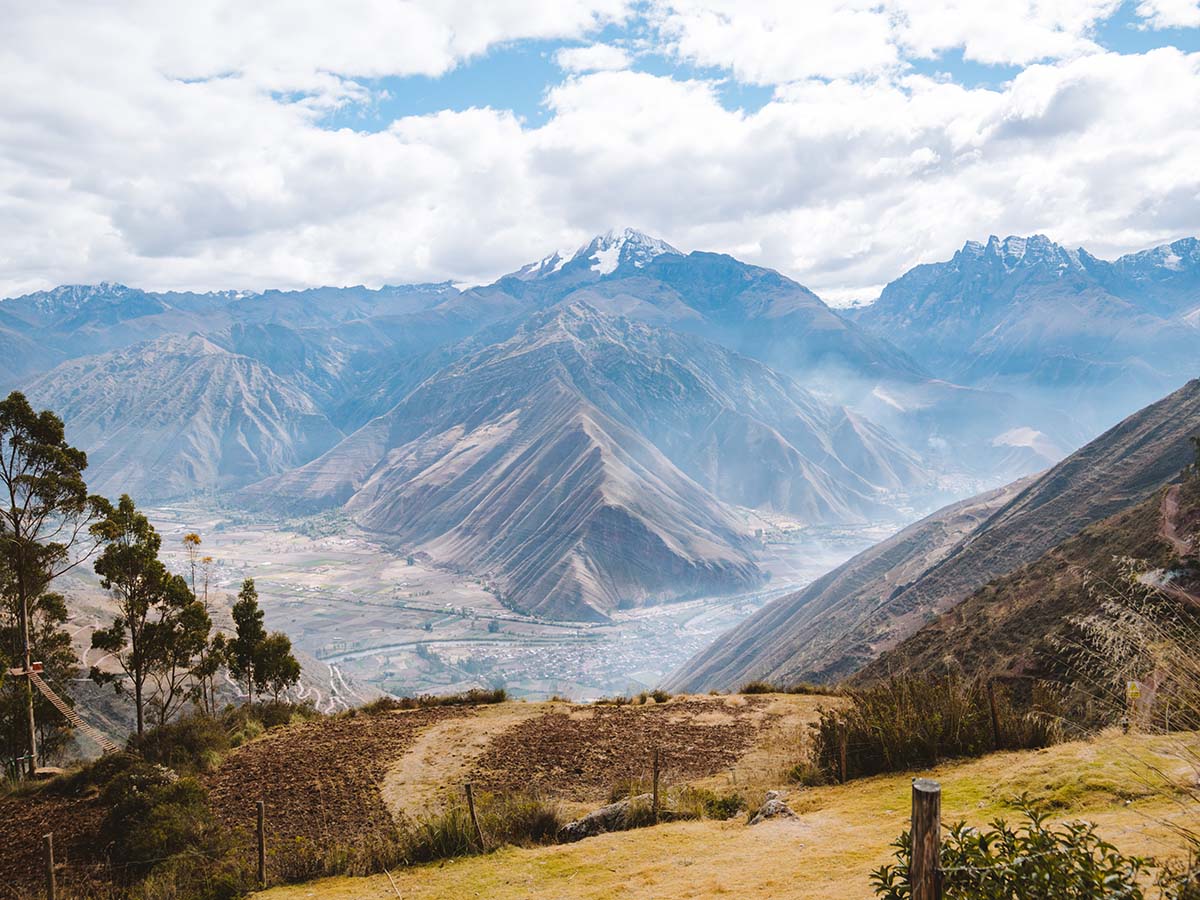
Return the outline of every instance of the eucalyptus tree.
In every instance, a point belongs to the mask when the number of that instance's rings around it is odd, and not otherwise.
[[[51,411],[36,412],[22,393],[14,391],[0,403],[0,563],[4,570],[4,601],[13,614],[18,647],[12,648],[13,660],[24,674],[24,712],[30,773],[37,767],[38,743],[32,676],[39,609],[48,613],[50,632],[45,638],[55,645],[62,643],[55,635],[54,619],[61,620],[54,603],[39,599],[52,597],[48,590],[53,581],[88,557],[97,547],[88,530],[101,508],[101,498],[89,496],[82,473],[87,465],[87,454],[67,443],[63,421]]]
[[[132,687],[138,736],[144,734],[146,702],[151,701],[157,706],[159,723],[165,722],[191,694],[189,688],[197,658],[207,644],[212,623],[205,608],[190,589],[184,576],[170,573],[158,557],[162,538],[128,495],[123,495],[115,508],[108,504],[105,517],[91,527],[93,532],[105,545],[95,563],[95,570],[116,601],[117,615],[109,626],[92,633],[92,647],[111,653]],[[89,675],[99,683],[114,683],[118,690],[124,689],[115,673],[104,672],[94,666]],[[155,688],[152,697],[147,695],[147,684]]]

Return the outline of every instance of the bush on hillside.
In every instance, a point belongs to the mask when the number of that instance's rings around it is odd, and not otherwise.
[[[214,717],[199,711],[148,731],[140,738],[135,735],[130,738],[129,749],[149,762],[164,765],[184,774],[210,771],[216,767],[225,753],[269,729],[320,715],[309,705],[270,701],[258,704],[229,707]]]
[[[471,689],[465,692],[443,695],[428,694],[402,697],[384,696],[363,706],[362,711],[368,714],[379,714],[397,710],[406,710],[436,707],[466,705],[495,704],[505,702],[508,698],[507,691],[502,688],[497,689]]]
[[[833,686],[804,682],[798,682],[788,686],[778,686],[762,680],[754,680],[743,685],[738,693],[744,695],[750,695],[774,693],[801,695],[830,696],[840,694],[839,690]]]
[[[998,685],[994,690],[1001,733],[994,735],[986,681],[950,676],[935,678],[904,675],[845,693],[849,703],[839,708],[822,710],[812,733],[812,766],[823,779],[839,780],[924,767],[948,758],[978,756],[996,749],[1029,749],[1047,746],[1058,739],[1056,720],[1034,709],[1019,709],[1009,692]],[[846,772],[842,771],[842,746],[845,750]]]
[[[1070,822],[1056,827],[1048,825],[1042,815],[1024,806],[1025,822],[1014,829],[1001,819],[982,830],[960,824],[952,826],[942,845],[940,865],[943,875],[944,900],[1009,900],[1016,897],[1040,897],[1058,900],[1142,900],[1145,896],[1139,883],[1149,863],[1143,858],[1125,855],[1099,837],[1090,823]],[[895,843],[895,863],[883,866],[871,876],[876,896],[885,900],[908,900],[911,896],[910,872],[911,836],[906,830]]]
[[[123,770],[116,773],[101,791],[100,802],[108,810],[101,827],[110,860],[133,877],[144,875],[158,863],[181,853],[211,860],[218,859],[224,848],[220,830],[210,815],[205,788],[193,778],[180,776],[171,769],[134,758],[126,758]]]

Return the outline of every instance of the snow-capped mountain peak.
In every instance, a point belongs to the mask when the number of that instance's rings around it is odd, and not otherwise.
[[[616,270],[619,265],[628,264],[641,268],[658,256],[666,254],[681,255],[679,251],[660,239],[649,236],[635,229],[627,227],[619,230],[613,229],[597,237],[576,252],[571,260],[586,259],[591,262],[591,269],[604,276]]]
[[[659,256],[667,254],[683,255],[680,251],[663,241],[632,228],[621,229],[612,229],[593,238],[587,243],[573,250],[560,250],[522,267],[511,276],[526,281],[549,277],[570,265],[570,271],[588,269],[602,276],[609,275],[622,265],[630,265],[640,269]]]
[[[992,234],[986,244],[968,240],[960,252],[959,258],[967,260],[979,260],[989,265],[998,266],[1007,272],[1039,265],[1046,265],[1061,272],[1068,269],[1078,269],[1083,265],[1078,251],[1065,249],[1040,233],[1028,237],[1011,235],[1002,239]]]

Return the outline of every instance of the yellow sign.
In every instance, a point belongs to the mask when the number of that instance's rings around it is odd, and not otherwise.
[[[1135,700],[1141,697],[1141,687],[1139,683],[1135,681],[1128,681],[1126,691],[1128,700]]]

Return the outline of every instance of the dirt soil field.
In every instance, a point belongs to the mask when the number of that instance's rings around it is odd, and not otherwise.
[[[229,754],[216,772],[204,778],[215,815],[236,832],[251,833],[256,820],[256,802],[265,800],[269,843],[277,849],[305,841],[312,846],[352,845],[393,821],[382,799],[381,784],[390,765],[413,744],[425,729],[476,715],[476,707],[442,707],[320,719],[272,731]]]
[[[95,836],[105,811],[95,802],[73,797],[52,795],[44,793],[26,796],[16,795],[0,799],[0,897],[4,900],[29,896],[29,889],[42,883],[44,877],[43,858],[43,835],[53,831],[56,859],[73,877],[84,875],[95,867],[99,849],[95,844]]]
[[[654,749],[659,748],[664,779],[670,782],[694,781],[730,769],[759,742],[762,733],[776,723],[779,714],[770,711],[771,701],[760,696],[676,699],[662,705],[565,707],[526,720],[496,736],[476,764],[472,779],[484,789],[501,792],[531,790],[550,798],[595,803],[607,802],[614,785],[633,779],[649,779]]]

